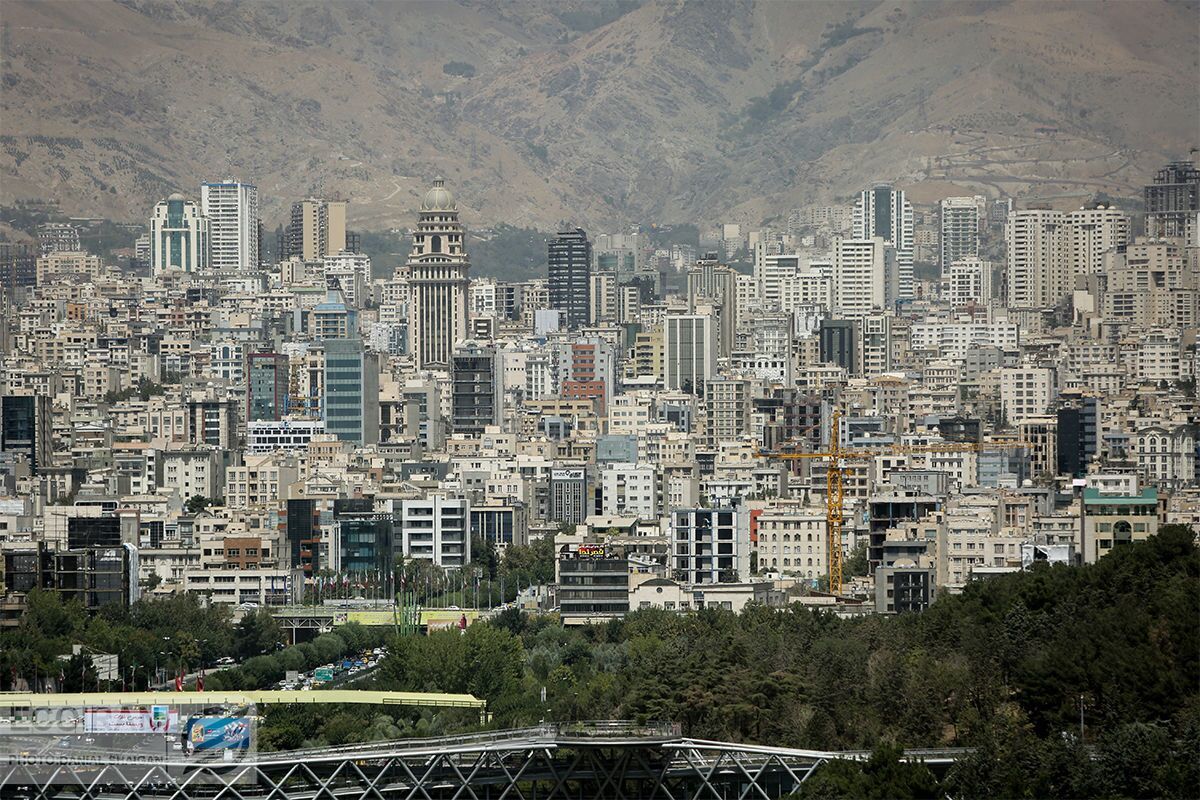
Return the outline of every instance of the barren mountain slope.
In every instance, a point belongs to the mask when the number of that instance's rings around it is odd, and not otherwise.
[[[409,224],[418,195],[434,173],[446,174],[473,226],[504,222],[550,227],[568,219],[605,227],[631,221],[740,219],[754,223],[803,203],[842,198],[875,179],[896,180],[923,200],[962,190],[1043,195],[1134,192],[1159,163],[1196,145],[1199,10],[1194,3],[772,2],[510,3],[493,0],[424,3],[30,2],[0,3],[0,203],[35,197],[56,197],[67,211],[141,220],[153,202],[177,188],[194,195],[199,180],[234,175],[259,183],[269,224],[279,220],[291,200],[313,191],[350,197],[354,225],[367,228]]]

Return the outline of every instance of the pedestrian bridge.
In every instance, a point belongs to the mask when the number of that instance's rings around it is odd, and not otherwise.
[[[158,759],[66,753],[56,762],[51,752],[37,758],[13,759],[0,767],[0,796],[7,798],[212,798],[315,800],[325,798],[604,798],[778,798],[794,791],[821,764],[832,759],[866,759],[867,753],[806,750],[702,740],[681,736],[677,726],[603,722],[542,725],[523,729],[427,739],[414,739],[244,756],[238,761],[195,762],[178,755]],[[927,750],[906,752],[906,757],[944,770],[962,751]]]
[[[357,704],[473,708],[483,710],[487,702],[468,694],[324,689],[319,691],[271,690],[182,692],[167,691],[72,693],[0,693],[0,709],[14,710],[29,709],[120,707],[163,705],[241,706],[283,704]]]

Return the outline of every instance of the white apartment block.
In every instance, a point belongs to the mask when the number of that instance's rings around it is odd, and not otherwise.
[[[1007,303],[1010,308],[1043,308],[1052,307],[1069,292],[1070,269],[1067,259],[1067,241],[1064,215],[1059,211],[1029,209],[1010,211],[1005,228],[1007,288]]]
[[[226,470],[226,504],[228,508],[242,509],[265,505],[275,505],[286,499],[287,487],[299,479],[297,467],[271,454],[247,458],[245,466],[231,467]]]
[[[893,318],[889,314],[875,313],[864,316],[861,321],[861,336],[860,341],[862,373],[864,377],[874,377],[890,370],[892,366],[892,338],[891,331]]]
[[[363,306],[367,298],[363,294],[365,288],[371,285],[372,280],[370,255],[343,250],[323,257],[323,266],[326,285],[332,285],[333,280],[337,280],[348,305],[358,308]]]
[[[1067,215],[1067,243],[1070,261],[1069,267],[1071,276],[1095,274],[1104,271],[1106,253],[1129,244],[1130,230],[1129,218],[1120,210],[1110,207],[1080,208]]]
[[[197,495],[209,498],[216,498],[222,496],[224,483],[223,474],[218,465],[218,451],[207,449],[189,449],[187,450],[169,450],[162,455],[163,475],[162,488],[176,490],[184,500]]]
[[[255,270],[259,268],[259,217],[258,194],[256,186],[230,179],[214,183],[201,184],[201,213],[209,222],[210,264],[212,269],[220,271],[236,271]]]
[[[211,602],[226,605],[254,604],[259,606],[284,605],[293,601],[293,573],[287,569],[277,568],[240,569],[233,568],[207,569],[191,567],[183,571],[185,589],[190,592],[207,596]]]
[[[881,237],[869,239],[840,239],[835,242],[833,280],[835,314],[848,318],[860,317],[875,310],[882,310],[891,306],[898,297],[898,280],[896,250],[885,242]]]
[[[977,258],[966,258],[950,264],[948,268],[944,267],[943,272],[948,299],[953,307],[958,308],[972,303],[979,306],[986,306],[993,299],[993,282],[994,266],[992,262],[982,261]]]
[[[791,509],[782,507],[765,509],[757,520],[757,545],[760,569],[767,569],[814,580],[828,572],[828,551],[826,531],[826,515],[822,509]]]
[[[1007,350],[1015,350],[1019,347],[1020,329],[1016,323],[1005,320],[999,320],[992,322],[954,322],[932,321],[914,323],[910,330],[911,348],[937,351],[942,358],[961,358],[970,351],[982,347],[995,347]]]
[[[752,320],[761,310],[761,304],[758,279],[753,275],[738,274],[735,278],[735,299],[736,323],[739,331],[746,330]]]
[[[451,498],[435,494],[422,499],[390,500],[396,534],[396,543],[400,545],[406,558],[430,560],[437,566],[455,568],[461,567],[470,562],[470,501],[464,498]]]
[[[1181,339],[1178,331],[1162,330],[1149,332],[1139,340],[1136,360],[1138,381],[1157,383],[1163,381],[1172,383],[1183,378],[1183,355]]]
[[[758,299],[761,304],[760,309],[775,310],[782,310],[785,294],[799,272],[799,257],[794,254],[783,254],[767,255],[767,243],[759,241],[755,249],[754,276],[758,285]]]
[[[232,385],[240,385],[244,382],[245,360],[245,346],[240,342],[229,340],[213,342],[209,347],[209,369],[214,377],[219,377],[227,381]]]
[[[1054,369],[1035,367],[1016,367],[1002,369],[1000,377],[1000,392],[1002,409],[1009,424],[1014,426],[1028,418],[1041,416],[1048,413],[1050,405],[1056,395],[1056,378]]]
[[[600,471],[601,510],[603,514],[611,516],[634,516],[644,519],[655,519],[659,512],[659,484],[657,467],[652,464],[615,463],[606,466]]]

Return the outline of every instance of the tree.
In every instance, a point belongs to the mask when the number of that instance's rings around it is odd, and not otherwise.
[[[238,659],[243,660],[256,655],[273,653],[284,640],[282,631],[277,622],[265,608],[252,613],[247,613],[234,629],[234,650]]]
[[[874,748],[867,763],[841,760],[828,762],[817,769],[809,779],[803,783],[795,797],[804,800],[915,800],[919,798],[938,798],[942,796],[936,777],[924,764],[902,761],[903,750],[895,745],[882,744]]]
[[[869,572],[868,549],[867,542],[864,541],[859,543],[851,553],[849,558],[846,560],[844,570],[846,575],[851,576],[867,576]]]
[[[214,503],[211,499],[201,495],[194,495],[187,500],[184,507],[185,513],[192,515],[199,514]]]
[[[513,545],[508,546],[499,565],[499,572],[505,579],[510,594],[515,597],[518,586],[540,585],[553,582],[555,575],[555,550],[553,536],[543,536],[533,540],[527,546]]]

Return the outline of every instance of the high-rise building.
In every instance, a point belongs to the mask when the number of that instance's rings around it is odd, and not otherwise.
[[[595,271],[589,277],[589,321],[594,324],[606,322],[617,322],[620,318],[620,293],[616,273]]]
[[[10,292],[18,288],[35,286],[37,281],[38,248],[28,243],[0,242],[0,286]]]
[[[892,317],[884,313],[874,313],[864,317],[861,321],[861,344],[862,372],[865,377],[872,377],[888,371],[892,368]]]
[[[260,265],[260,241],[261,229],[257,187],[230,178],[225,181],[201,184],[201,215],[209,221],[209,263],[212,269],[222,272],[256,270]]]
[[[589,513],[587,498],[588,493],[587,472],[584,467],[551,469],[549,481],[549,520],[570,524],[582,523]]]
[[[839,239],[835,241],[833,275],[834,309],[842,316],[857,317],[873,311],[891,308],[901,296],[901,270],[896,249],[879,236],[868,239]]]
[[[286,230],[280,259],[299,258],[304,261],[317,261],[347,249],[346,217],[347,201],[311,197],[294,203],[291,208],[290,222]]]
[[[761,241],[756,244],[753,276],[757,284],[757,294],[764,310],[783,310],[785,303],[785,296],[790,285],[795,281],[799,268],[799,257],[794,254],[768,254],[766,242]]]
[[[993,298],[993,263],[975,258],[964,258],[951,263],[947,270],[943,270],[943,277],[946,283],[946,296],[955,308],[972,303],[985,306]]]
[[[409,333],[417,369],[449,370],[452,355],[456,345],[467,338],[467,299],[469,258],[465,250],[465,230],[459,219],[459,214],[454,196],[445,188],[443,178],[437,177],[421,202],[417,228],[413,235],[412,251],[406,265],[410,272]]]
[[[1200,227],[1200,171],[1191,160],[1169,163],[1158,171],[1152,183],[1144,187],[1144,199],[1146,218],[1146,235],[1151,238],[1184,238],[1190,245],[1195,245]]]
[[[590,300],[590,282],[589,277],[592,259],[592,247],[585,232],[579,227],[573,230],[560,232],[548,243],[548,287],[550,299],[550,308],[563,312],[567,329],[576,329],[589,323]]]
[[[52,465],[52,411],[50,398],[45,395],[0,395],[0,452],[21,454],[26,457],[31,473],[36,474]]]
[[[1069,255],[1070,276],[1094,274],[1104,271],[1104,253],[1126,247],[1130,240],[1130,227],[1128,217],[1118,209],[1109,206],[1098,205],[1088,208],[1081,208],[1066,215],[1067,235],[1067,244]]]
[[[728,357],[732,350],[737,328],[737,272],[727,266],[717,263],[713,253],[696,262],[696,268],[687,274],[688,310],[691,314],[709,312],[715,321],[718,358]]]
[[[821,362],[835,364],[845,369],[848,375],[856,375],[859,369],[859,336],[856,324],[850,320],[822,320],[818,333],[819,357]]]
[[[155,275],[171,270],[193,272],[208,269],[210,257],[209,224],[196,203],[185,199],[181,194],[175,193],[155,206],[150,223],[151,268]]]
[[[377,443],[379,436],[379,386],[380,364],[378,355],[365,350],[362,341],[356,338],[332,339],[325,342],[324,377],[325,394],[324,415],[326,432],[337,436],[339,440],[352,442],[360,446]]]
[[[467,344],[452,356],[451,372],[452,384],[452,404],[451,427],[454,434],[479,437],[484,433],[486,427],[499,424],[502,406],[500,387],[497,371],[497,357],[494,348]]]
[[[1081,397],[1065,403],[1057,411],[1057,474],[1078,477],[1084,477],[1092,460],[1099,453],[1100,433],[1100,414],[1098,397]]]
[[[897,268],[897,300],[911,298],[913,293],[914,224],[913,209],[904,192],[885,184],[880,184],[861,192],[855,206],[852,228],[854,239],[867,240],[878,237],[895,249]]]
[[[697,395],[702,394],[707,379],[715,374],[717,341],[713,319],[706,315],[669,315],[664,319],[663,343],[664,384],[667,389],[678,390]]]
[[[1053,307],[1068,293],[1070,273],[1067,258],[1065,219],[1061,212],[1043,209],[1012,210],[1008,216],[1005,229],[1007,304],[1010,308],[1036,309]]]
[[[942,200],[940,206],[940,266],[944,278],[950,266],[960,260],[979,257],[980,226],[985,210],[986,199],[977,195],[973,197],[950,197]]]
[[[247,386],[247,421],[279,420],[285,415],[289,388],[289,364],[287,356],[271,352],[252,352],[247,354],[246,378]]]

